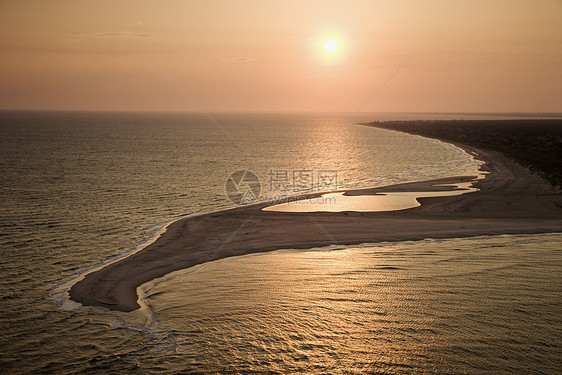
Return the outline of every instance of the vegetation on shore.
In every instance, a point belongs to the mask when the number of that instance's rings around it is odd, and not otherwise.
[[[498,151],[536,172],[555,185],[562,186],[562,120],[556,119],[522,119],[520,120],[436,120],[402,121],[376,121],[365,125],[404,132],[447,141],[460,143],[479,148]]]

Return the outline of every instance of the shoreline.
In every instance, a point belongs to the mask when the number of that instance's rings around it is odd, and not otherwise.
[[[342,191],[347,195],[369,195],[387,192],[404,192],[443,191],[444,187],[438,185],[471,181],[479,191],[454,196],[418,198],[420,206],[398,211],[360,212],[314,212],[302,213],[267,211],[261,210],[272,203],[262,202],[180,218],[170,223],[155,241],[128,256],[88,273],[69,289],[70,299],[83,305],[105,307],[109,309],[129,312],[139,308],[137,288],[143,284],[172,272],[219,259],[248,254],[289,248],[302,249],[332,245],[351,245],[370,242],[417,240],[429,238],[454,238],[484,235],[511,234],[528,234],[562,232],[562,198],[558,190],[547,182],[496,151],[478,149],[460,143],[440,140],[460,148],[476,159],[484,161],[480,169],[489,172],[483,180],[475,176],[461,176]],[[315,197],[326,193],[316,192],[298,196]]]

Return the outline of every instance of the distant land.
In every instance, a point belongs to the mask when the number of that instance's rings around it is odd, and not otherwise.
[[[394,130],[467,145],[474,147],[498,151],[524,166],[528,167],[556,186],[562,186],[562,119],[518,119],[516,120],[440,120],[398,121],[377,121],[362,124],[390,130]]]

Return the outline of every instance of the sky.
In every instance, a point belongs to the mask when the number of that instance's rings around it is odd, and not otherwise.
[[[0,0],[0,109],[95,110],[128,111],[164,111],[265,112],[412,112],[562,112],[562,1],[475,0],[373,1],[346,0],[298,1],[208,0],[160,1]]]

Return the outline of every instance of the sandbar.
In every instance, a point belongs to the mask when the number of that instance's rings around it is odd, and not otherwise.
[[[486,178],[477,180],[477,176],[461,176],[344,191],[345,195],[364,195],[394,192],[424,192],[451,189],[450,185],[471,182],[478,191],[453,196],[418,198],[420,206],[402,210],[375,212],[278,212],[261,210],[269,204],[264,202],[183,218],[171,223],[155,242],[129,256],[88,274],[69,289],[70,299],[81,304],[129,312],[139,308],[137,289],[140,285],[175,271],[223,258],[280,249],[304,249],[332,245],[348,245],[389,241],[420,240],[428,238],[454,238],[483,235],[562,232],[562,197],[558,188],[497,151],[481,149],[454,143],[485,163],[482,168],[488,172]],[[303,197],[319,197],[323,193],[311,193]]]

